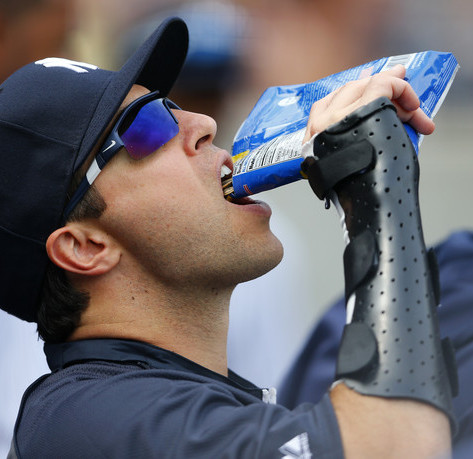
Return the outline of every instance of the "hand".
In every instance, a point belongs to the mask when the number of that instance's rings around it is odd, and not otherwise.
[[[321,132],[333,124],[339,121],[358,108],[380,97],[388,97],[396,107],[399,118],[404,122],[409,124],[421,134],[429,135],[435,130],[435,124],[420,108],[420,101],[410,84],[404,80],[406,69],[400,64],[387,71],[382,72],[370,77],[348,83],[313,104],[311,110],[303,143],[307,141],[315,134]]]

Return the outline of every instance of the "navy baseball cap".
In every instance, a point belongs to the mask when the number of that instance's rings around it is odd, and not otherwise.
[[[62,224],[62,213],[66,203],[67,191],[74,174],[88,157],[134,83],[140,84],[152,91],[160,91],[164,97],[168,94],[180,71],[186,56],[188,45],[188,31],[185,23],[180,18],[169,18],[161,24],[142,46],[131,56],[119,71],[108,71],[89,64],[56,58],[46,58],[27,65],[16,72],[0,85],[0,308],[26,321],[35,322],[44,277],[48,262],[45,243],[49,235]]]

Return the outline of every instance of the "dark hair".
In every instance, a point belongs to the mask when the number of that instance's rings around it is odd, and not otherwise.
[[[64,342],[78,326],[82,314],[89,304],[89,296],[88,292],[77,289],[70,281],[66,272],[50,261],[45,276],[40,303],[37,314],[37,327],[39,335],[45,342],[50,343]],[[89,218],[99,218],[106,209],[106,204],[102,196],[96,188],[92,185],[79,203],[69,216],[68,221],[79,221]],[[78,180],[74,180],[71,190],[76,189]]]

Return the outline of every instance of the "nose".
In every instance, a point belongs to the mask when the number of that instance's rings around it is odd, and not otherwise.
[[[214,119],[206,115],[180,110],[173,110],[173,114],[174,114],[179,123],[179,136],[183,144],[184,149],[186,153],[191,156],[201,153],[205,147],[212,145],[214,139],[217,131],[217,125]]]

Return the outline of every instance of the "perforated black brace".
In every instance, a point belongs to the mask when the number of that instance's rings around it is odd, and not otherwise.
[[[314,142],[314,157],[306,158],[302,167],[314,191],[321,200],[327,197],[338,200],[345,214],[345,223],[350,241],[344,253],[345,283],[346,300],[354,304],[353,315],[343,334],[337,364],[336,377],[361,394],[389,397],[409,398],[429,403],[445,412],[453,422],[450,399],[457,393],[456,369],[453,352],[448,340],[440,341],[436,308],[438,301],[438,272],[433,254],[426,251],[421,222],[418,199],[419,166],[413,146],[389,99],[381,98],[363,107],[317,136]]]

